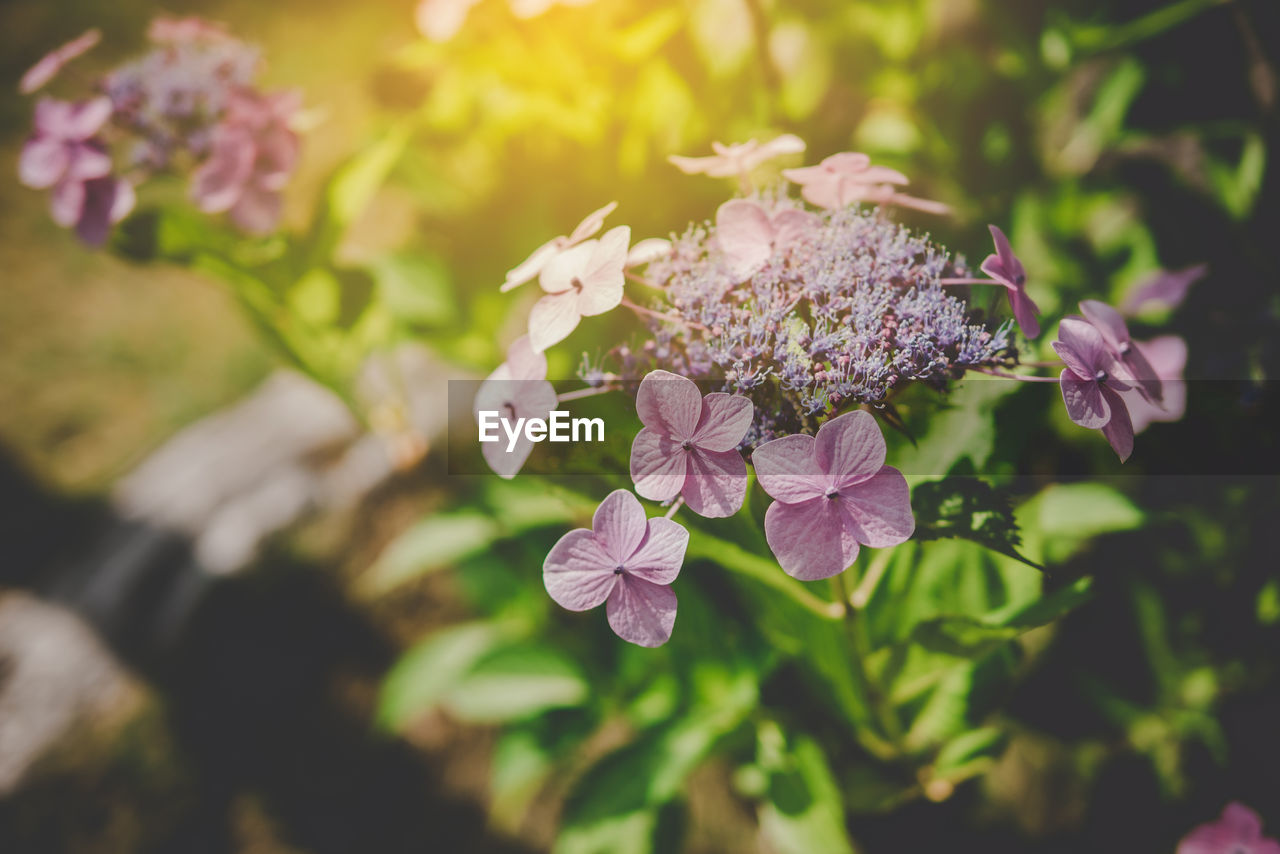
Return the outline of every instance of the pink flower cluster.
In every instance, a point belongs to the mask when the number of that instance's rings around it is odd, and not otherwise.
[[[202,211],[227,214],[238,227],[253,234],[272,231],[279,218],[281,194],[298,161],[298,137],[290,126],[301,105],[295,93],[263,94],[251,82],[260,64],[255,50],[231,37],[221,26],[195,18],[159,18],[153,21],[148,31],[152,51],[105,73],[93,85],[94,95],[72,102],[43,96],[36,104],[33,132],[24,147],[19,164],[19,178],[28,188],[50,190],[51,213],[57,224],[74,228],[82,241],[95,246],[104,243],[112,227],[134,208],[136,187],[152,176],[193,160],[191,194]],[[18,87],[23,94],[32,94],[53,83],[65,66],[92,48],[102,37],[95,29],[46,55],[24,75]]]

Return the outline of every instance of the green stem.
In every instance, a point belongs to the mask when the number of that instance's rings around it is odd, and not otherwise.
[[[766,560],[731,543],[698,531],[690,540],[687,556],[711,560],[737,573],[751,578],[786,596],[796,604],[824,620],[835,621],[842,619],[846,610],[843,602],[830,602],[813,595],[798,582],[783,573],[775,563]]]
[[[872,651],[863,615],[856,608],[845,608],[844,623],[850,642],[853,677],[869,706],[885,737],[897,753],[901,752],[903,734],[901,725],[886,696],[865,665]],[[842,573],[831,579],[841,602],[850,602],[851,598]]]

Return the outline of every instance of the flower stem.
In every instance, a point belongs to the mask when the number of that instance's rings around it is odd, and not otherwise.
[[[847,601],[852,609],[859,610],[865,608],[889,565],[892,559],[894,552],[892,548],[878,550],[871,561],[866,571]]]
[[[700,531],[693,531],[687,553],[690,558],[705,558],[741,575],[749,577],[769,587],[788,598],[795,604],[824,620],[835,621],[842,619],[846,610],[844,602],[830,602],[812,594],[799,582],[783,573],[776,563],[746,550],[735,544]]]
[[[671,519],[684,503],[683,496],[677,496],[663,517],[665,519]]]
[[[844,623],[851,647],[852,674],[869,706],[884,736],[893,747],[900,752],[903,738],[901,724],[885,695],[866,667],[866,661],[872,652],[863,614],[854,608],[845,608]],[[831,579],[841,602],[850,602],[852,598],[848,592],[843,572]]]
[[[663,321],[679,324],[705,332],[708,331],[706,327],[699,323],[668,315],[658,311],[641,306],[633,302],[628,298],[624,296],[620,304],[640,315],[648,315]]]
[[[979,367],[969,367],[968,370],[992,376],[1030,382],[1055,383],[1059,382],[1058,378],[1048,377],[1040,377],[1024,376],[1001,371],[993,369],[987,369]]]
[[[947,286],[974,285],[998,285],[1003,287],[1002,283],[989,279],[967,278],[941,278],[937,280],[940,285]]]
[[[594,396],[611,392],[617,390],[614,386],[605,385],[594,387],[589,387],[557,395],[557,401],[562,402],[569,401]]]
[[[624,276],[628,279],[639,284],[656,290],[665,292],[667,290],[666,286],[656,283],[649,279],[628,271],[624,270]]]

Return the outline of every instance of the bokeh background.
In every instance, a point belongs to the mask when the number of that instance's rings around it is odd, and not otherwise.
[[[558,5],[524,18],[501,0],[483,0],[448,40],[424,39],[411,2],[173,3],[5,0],[0,18],[0,851],[324,852],[618,850],[752,851],[824,850],[832,803],[858,851],[1172,851],[1182,833],[1240,799],[1280,829],[1280,575],[1274,554],[1280,498],[1274,377],[1280,369],[1280,77],[1280,5],[1265,0],[793,2],[742,0]],[[1028,526],[1025,546],[1053,568],[1049,591],[1090,578],[1093,597],[1057,623],[1019,638],[1016,659],[978,702],[945,712],[947,737],[976,734],[954,783],[930,788],[915,765],[868,762],[791,666],[777,666],[751,627],[749,604],[708,581],[681,606],[691,646],[648,660],[547,608],[533,567],[583,505],[577,496],[454,476],[430,442],[371,475],[360,465],[363,429],[335,400],[271,377],[291,363],[352,400],[370,356],[418,344],[405,375],[473,379],[499,363],[533,296],[496,293],[506,268],[610,199],[636,237],[661,236],[708,217],[733,188],[676,171],[665,156],[790,130],[810,144],[804,162],[852,148],[907,173],[915,193],[951,204],[953,218],[902,217],[975,261],[987,252],[986,222],[1002,225],[1032,274],[1031,293],[1051,318],[1087,297],[1116,301],[1159,269],[1210,268],[1177,310],[1142,317],[1135,329],[1181,334],[1190,344],[1188,415],[1139,436],[1139,452],[1121,471],[1097,436],[1072,428],[1051,394],[1033,387],[995,399],[957,471],[981,469],[1044,524]],[[226,283],[180,252],[155,251],[141,214],[106,251],[88,251],[48,219],[43,196],[17,185],[16,162],[31,116],[15,80],[48,49],[95,25],[105,37],[82,67],[101,70],[143,49],[146,23],[159,12],[208,16],[264,49],[268,88],[300,87],[314,115],[286,201],[284,233],[307,236],[334,205],[334,176],[376,173],[325,260],[330,277],[282,285],[282,298],[335,357],[310,363],[285,355]],[[221,498],[252,491],[256,509],[298,505],[244,549],[157,524],[140,510],[223,483]],[[678,662],[722,634],[751,675],[747,700],[732,667],[689,676]],[[540,652],[469,683],[459,676],[481,656],[504,652],[493,634]],[[622,318],[586,334],[579,349],[598,353],[629,333]],[[262,485],[274,465],[307,485],[281,499]],[[943,570],[927,596],[942,602],[964,585]],[[241,436],[279,435],[276,456],[240,446]],[[699,703],[742,713],[697,727]],[[572,377],[578,360],[560,347],[551,376]],[[176,451],[164,443],[193,424],[209,430]],[[769,763],[771,737],[787,745],[785,773]],[[627,779],[671,779],[636,796]],[[361,413],[380,432],[379,407]]]

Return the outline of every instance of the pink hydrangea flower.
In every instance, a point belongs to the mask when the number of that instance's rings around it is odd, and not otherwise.
[[[1134,346],[1125,322],[1120,313],[1107,304],[1094,300],[1085,300],[1080,303],[1080,308],[1086,319],[1101,335],[1112,355],[1122,363],[1129,374],[1129,378],[1135,381],[1139,389],[1154,403],[1161,403],[1163,391],[1160,377],[1141,351]]]
[[[591,529],[571,530],[554,545],[544,562],[544,584],[553,601],[572,611],[585,611],[606,603],[608,623],[622,640],[646,647],[662,646],[671,636],[677,611],[677,599],[670,586],[681,570],[689,539],[688,531],[676,522],[665,518],[647,519],[639,501],[629,491],[618,489],[606,497],[595,511]]]
[[[19,159],[19,178],[24,185],[36,189],[51,189],[50,206],[52,218],[62,227],[74,227],[82,240],[91,245],[99,245],[105,240],[111,225],[126,216],[134,206],[135,196],[131,183],[111,176],[112,160],[97,136],[112,115],[110,99],[100,97],[78,103],[43,98],[36,104],[33,134],[25,144]]]
[[[753,139],[743,143],[725,145],[719,142],[712,142],[714,155],[701,157],[669,156],[668,161],[687,174],[705,174],[711,177],[744,177],[757,167],[767,161],[783,155],[803,152],[806,146],[803,140],[792,134],[784,134],[762,145]]]
[[[818,165],[783,170],[781,175],[801,186],[801,194],[805,200],[819,207],[835,209],[858,203],[895,204],[933,213],[945,214],[951,209],[940,203],[908,196],[897,191],[894,185],[905,185],[910,182],[902,173],[887,167],[872,165],[869,157],[863,153],[845,152],[829,156]]]
[[[1280,842],[1272,838],[1262,836],[1262,823],[1257,813],[1242,804],[1234,802],[1226,806],[1218,821],[1198,826],[1179,842],[1176,854],[1280,854]]]
[[[492,372],[480,386],[474,404],[475,411],[495,411],[513,424],[519,418],[545,418],[557,407],[557,395],[551,383],[546,380],[547,366],[545,355],[533,349],[527,336],[522,336],[511,345],[505,362]],[[522,431],[510,451],[505,437],[500,436],[500,441],[482,443],[482,453],[490,468],[501,477],[509,480],[517,474],[533,450],[533,443]]]
[[[209,156],[192,176],[192,194],[201,210],[207,213],[227,213],[236,225],[249,233],[267,233],[275,227],[280,215],[282,192],[297,162],[300,141],[288,124],[300,107],[300,95],[294,91],[265,95],[243,89],[231,92],[223,118],[214,129]]]
[[[771,216],[759,203],[745,199],[735,199],[721,205],[716,215],[716,238],[736,279],[744,280],[759,270],[774,253],[802,242],[822,222],[814,213],[797,209],[785,209]]]
[[[752,455],[758,481],[765,492],[775,499],[765,514],[765,539],[785,572],[801,581],[831,577],[847,569],[857,557],[859,546],[888,547],[907,541],[915,529],[906,480],[898,470],[885,464],[886,444],[873,416],[862,410],[847,413],[823,424],[815,437],[802,434],[784,436],[759,446]]]
[[[22,95],[30,94],[39,90],[52,81],[65,66],[97,45],[101,39],[101,31],[94,28],[50,52],[43,57],[20,78],[18,90]]]
[[[988,255],[981,264],[981,269],[989,276],[1005,286],[1011,309],[1022,333],[1029,339],[1038,336],[1040,329],[1038,319],[1039,309],[1026,292],[1026,275],[1023,265],[1013,252],[1005,234],[996,225],[988,225],[996,250],[996,254]]]
[[[681,495],[691,510],[707,518],[732,516],[742,505],[748,485],[746,463],[737,449],[752,423],[755,408],[747,397],[714,392],[703,397],[694,381],[661,369],[646,374],[637,392],[636,408],[644,426],[633,441],[629,468],[638,494],[651,500],[666,501]]]
[[[1176,271],[1163,270],[1139,285],[1127,296],[1122,306],[1123,312],[1127,315],[1132,316],[1142,313],[1149,305],[1173,310],[1183,302],[1191,286],[1206,276],[1208,272],[1208,264],[1201,264]]]
[[[1112,355],[1099,331],[1086,321],[1068,317],[1061,321],[1057,340],[1051,344],[1066,365],[1060,376],[1060,388],[1069,417],[1078,425],[1091,429],[1100,429],[1123,462],[1130,456],[1133,448],[1134,429],[1122,393],[1131,389],[1123,365]]]
[[[588,240],[555,255],[540,272],[539,281],[545,294],[534,306],[529,317],[529,339],[533,349],[540,352],[565,339],[578,325],[582,317],[603,314],[618,306],[623,299],[624,273],[630,239],[630,227],[620,225],[606,233],[598,240]]]
[[[605,220],[617,207],[616,200],[587,215],[568,236],[558,236],[538,247],[523,261],[508,272],[504,283],[499,292],[506,292],[535,279],[554,257],[592,237],[601,229]]]
[[[1127,406],[1135,434],[1142,433],[1152,422],[1172,422],[1180,420],[1185,413],[1187,392],[1184,374],[1188,353],[1186,341],[1177,335],[1159,336],[1149,341],[1133,341],[1133,345],[1145,358],[1161,381],[1163,394],[1161,404],[1157,405],[1149,401],[1137,387],[1120,394]]]

